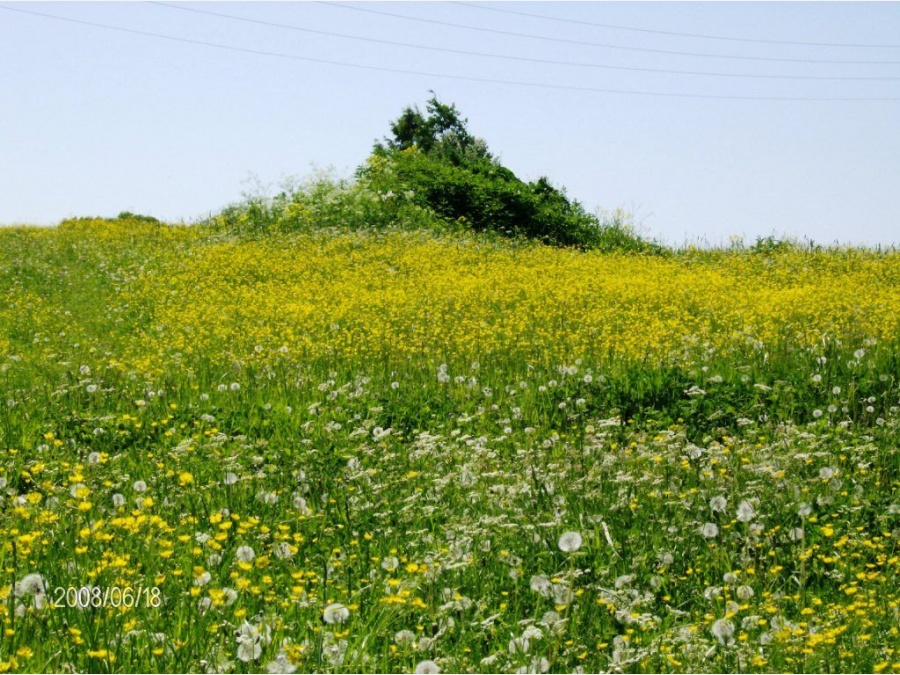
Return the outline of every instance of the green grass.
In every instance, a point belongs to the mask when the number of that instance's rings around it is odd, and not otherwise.
[[[142,371],[122,362],[129,344],[154,329],[151,307],[129,304],[127,291],[137,279],[219,236],[205,229],[175,230],[128,219],[108,240],[73,221],[56,230],[1,231],[0,399],[0,670],[117,672],[260,671],[288,667],[303,672],[411,671],[434,664],[446,672],[749,671],[900,671],[897,618],[900,607],[900,403],[897,342],[870,344],[840,335],[810,349],[791,344],[672,360],[624,361],[600,358],[540,366],[514,354],[473,364],[478,355],[457,354],[446,367],[423,359],[273,358],[260,364],[170,358],[161,371]],[[65,591],[84,588],[99,607],[72,607]],[[581,535],[577,551],[559,541],[567,531]],[[124,590],[136,608],[111,607]]]

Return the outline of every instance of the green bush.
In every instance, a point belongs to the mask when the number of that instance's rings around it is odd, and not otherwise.
[[[137,214],[127,211],[123,211],[116,216],[116,220],[128,220],[148,223],[161,224],[161,221],[154,217],[149,215]]]
[[[436,231],[466,230],[538,241],[546,244],[591,249],[659,253],[663,249],[640,238],[618,213],[610,220],[587,213],[579,202],[570,200],[544,177],[534,182],[524,182],[492,156],[484,141],[471,135],[455,107],[432,99],[427,104],[428,116],[408,107],[391,126],[392,135],[376,145],[364,165],[357,169],[355,180],[338,179],[330,173],[318,173],[301,184],[287,183],[275,197],[264,196],[261,190],[244,195],[244,201],[228,207],[208,222],[219,229],[251,235],[319,229],[353,230],[397,228]]]
[[[471,135],[455,106],[442,104],[434,97],[427,102],[427,117],[415,108],[407,108],[391,126],[393,136],[376,145],[368,162],[357,171],[357,178],[378,194],[401,194],[445,220],[481,232],[490,231],[512,237],[525,237],[553,245],[586,248],[608,248],[645,251],[655,250],[620,222],[603,223],[595,216],[586,212],[579,202],[568,199],[563,191],[552,186],[546,178],[524,183],[490,154],[485,142]]]

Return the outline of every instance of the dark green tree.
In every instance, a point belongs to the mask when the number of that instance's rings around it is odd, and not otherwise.
[[[596,217],[586,212],[580,203],[568,199],[563,191],[553,187],[545,177],[529,184],[521,180],[490,153],[484,140],[475,137],[467,130],[467,121],[452,104],[443,104],[432,94],[424,114],[416,107],[407,107],[391,126],[392,135],[375,145],[373,159],[358,171],[358,178],[368,181],[377,191],[409,194],[418,205],[428,208],[445,220],[466,225],[477,231],[493,231],[510,236],[524,236],[556,245],[590,248],[597,242],[602,229]]]

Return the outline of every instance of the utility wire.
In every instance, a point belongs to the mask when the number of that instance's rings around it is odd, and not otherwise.
[[[625,90],[577,86],[454,75],[385,67],[301,56],[276,52],[245,48],[133,29],[47,14],[19,8],[0,5],[0,9],[61,21],[161,39],[187,44],[199,45],[237,52],[381,72],[493,84],[498,84],[557,90],[657,97],[731,100],[831,102],[877,102],[900,101],[900,97],[793,97],[696,94]]]
[[[750,43],[799,46],[854,48],[873,48],[896,49],[900,48],[900,44],[833,43],[825,42],[810,42],[747,38],[657,30],[571,19],[487,6],[472,2],[461,2],[457,0],[450,0],[451,4],[464,7],[541,19],[572,24],[661,35]]]
[[[152,0],[147,1],[151,5],[243,22],[315,34],[380,44],[462,55],[532,63],[601,69],[605,69],[680,75],[766,79],[808,80],[825,81],[900,81],[900,76],[887,77],[873,76],[816,76],[728,73],[621,66],[584,62],[565,61],[489,53],[388,40],[321,30],[255,19]]]
[[[818,59],[786,58],[730,55],[655,49],[552,37],[474,26],[432,19],[408,16],[385,11],[353,6],[329,0],[316,0],[318,4],[331,7],[418,22],[502,35],[584,46],[682,56],[739,60],[828,64],[883,65],[898,65],[900,61],[889,61]]]

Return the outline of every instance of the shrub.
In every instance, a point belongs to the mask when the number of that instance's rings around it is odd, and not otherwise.
[[[349,230],[398,228],[437,231],[467,230],[533,240],[552,245],[590,249],[659,253],[663,249],[640,238],[618,213],[614,218],[601,220],[544,178],[525,183],[489,153],[486,142],[471,135],[455,107],[432,98],[427,105],[427,115],[408,107],[391,126],[392,136],[376,144],[369,158],[356,172],[355,180],[339,179],[329,172],[320,172],[301,184],[287,183],[275,197],[268,197],[260,190],[244,196],[244,200],[225,209],[208,222],[214,227],[248,235],[319,229]]]
[[[490,154],[484,141],[471,135],[455,107],[441,103],[433,96],[427,103],[427,117],[416,108],[407,108],[391,126],[393,136],[376,145],[368,162],[357,171],[358,178],[376,193],[400,193],[448,222],[459,224],[480,232],[489,231],[512,237],[521,236],[553,245],[586,248],[607,248],[649,251],[653,249],[620,223],[603,223],[543,177],[534,182],[524,182]]]
[[[161,224],[161,221],[152,216],[132,213],[128,211],[123,211],[116,216],[116,220],[128,220],[148,223]]]

